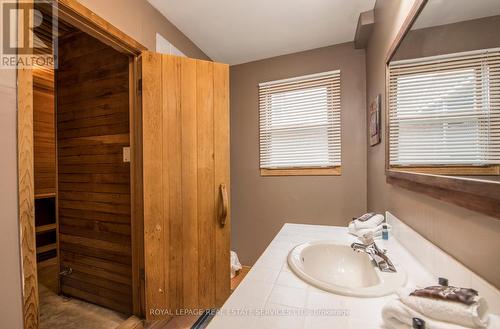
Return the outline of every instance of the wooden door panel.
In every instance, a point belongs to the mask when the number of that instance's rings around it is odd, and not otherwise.
[[[215,166],[214,161],[214,133],[213,100],[213,63],[202,61],[197,61],[197,86],[196,90],[197,100],[197,119],[198,165],[197,169],[198,183],[197,191],[198,197],[197,215],[198,217],[198,235],[200,248],[199,251],[199,267],[198,274],[199,296],[199,307],[204,308],[213,307],[215,303],[215,223],[216,225],[215,212],[214,181]]]
[[[183,255],[183,302],[185,308],[194,308],[198,306],[198,286],[198,259],[199,255],[198,236],[198,195],[197,191],[198,183],[198,175],[192,173],[197,172],[198,156],[197,121],[196,102],[197,96],[196,91],[197,71],[196,60],[192,59],[186,59],[181,62],[181,97],[182,111],[181,115],[182,135],[182,212],[183,232],[182,237],[183,247],[182,251]]]
[[[168,230],[170,244],[166,259],[166,264],[168,268],[169,278],[169,287],[167,297],[169,301],[169,308],[173,309],[177,309],[181,307],[182,288],[182,187],[181,172],[182,168],[181,139],[182,138],[180,90],[181,90],[180,79],[181,70],[180,63],[180,58],[171,56],[162,56],[163,88],[163,113],[164,129],[162,142],[164,170],[163,181],[164,188],[168,197],[164,199],[165,206],[168,210],[167,216],[164,225]]]
[[[153,309],[172,310],[183,308],[212,308],[221,305],[229,294],[229,223],[224,226],[219,224],[218,214],[220,201],[219,184],[229,185],[229,147],[228,66],[210,62],[146,52],[143,56],[143,96],[144,172],[146,315],[148,319],[164,319],[170,316],[161,312],[149,312]]]
[[[143,137],[143,163],[144,225],[145,273],[145,309],[147,319],[163,318],[150,313],[152,309],[167,309],[166,293],[168,286],[169,273],[165,270],[167,262],[165,253],[168,252],[168,235],[163,232],[168,232],[164,226],[164,200],[168,200],[168,195],[164,194],[163,183],[164,177],[162,151],[163,122],[162,69],[162,58],[157,54],[146,52],[142,55],[142,67]]]
[[[227,65],[216,63],[214,65],[214,155],[215,167],[214,194],[216,198],[216,207],[217,221],[215,233],[215,255],[216,271],[215,276],[216,280],[215,303],[219,308],[223,304],[230,294],[230,283],[227,279],[230,275],[230,259],[228,256],[230,249],[230,202],[228,199],[227,217],[223,227],[219,221],[222,209],[223,202],[220,188],[221,184],[225,184],[227,191],[227,195],[230,196],[230,143],[229,96],[229,78]]]

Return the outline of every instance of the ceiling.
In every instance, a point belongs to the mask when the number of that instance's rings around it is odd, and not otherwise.
[[[209,0],[147,0],[213,60],[233,65],[290,53],[336,44],[353,41],[359,13],[373,9],[376,0]]]
[[[495,0],[429,0],[421,13],[417,19],[412,29],[417,29],[448,24],[480,18],[492,16],[500,15],[500,0]]]

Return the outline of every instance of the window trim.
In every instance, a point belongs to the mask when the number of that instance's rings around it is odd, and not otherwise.
[[[335,166],[337,167],[313,168],[300,168],[278,169],[268,169],[260,168],[260,176],[341,176],[342,172],[341,166]]]
[[[391,170],[399,172],[408,172],[429,174],[450,175],[473,176],[487,176],[500,175],[500,165],[470,166],[405,166],[391,165],[390,168]]]
[[[260,135],[262,127],[259,118],[259,168],[260,176],[264,177],[293,176],[342,176],[342,163],[340,165],[320,167],[294,167],[272,168],[261,168],[261,148]],[[340,124],[340,161],[342,162],[342,119],[341,121],[342,114],[341,71],[340,69],[339,69],[315,73],[281,79],[263,82],[258,84],[259,88],[274,84],[296,82],[307,79],[324,76],[330,74],[339,73],[339,104],[340,108],[339,112]],[[260,90],[258,89],[257,94],[257,98],[260,99]],[[258,109],[260,118],[261,113],[260,104]]]

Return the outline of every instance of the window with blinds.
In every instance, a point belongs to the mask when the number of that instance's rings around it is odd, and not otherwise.
[[[389,104],[389,134],[390,164],[394,166],[486,166],[500,164],[500,49],[485,50],[419,59],[392,62],[389,67],[390,77]]]
[[[260,169],[266,169],[332,168],[341,166],[341,126],[340,103],[340,71],[332,71],[323,73],[298,77],[290,79],[268,82],[259,84],[260,138]]]

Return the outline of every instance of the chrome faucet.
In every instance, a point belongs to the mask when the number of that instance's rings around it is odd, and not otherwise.
[[[360,243],[352,243],[351,246],[352,249],[357,252],[365,252],[375,263],[379,269],[383,272],[397,272],[396,268],[387,256],[386,251],[382,251],[375,243],[371,238],[366,244]]]

